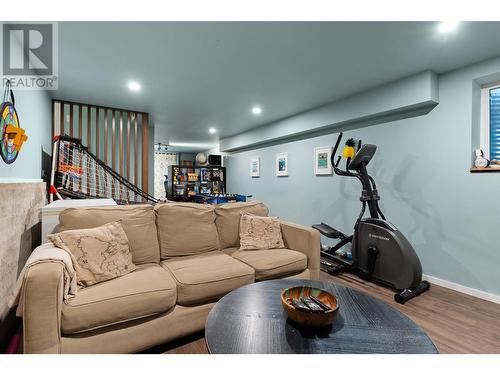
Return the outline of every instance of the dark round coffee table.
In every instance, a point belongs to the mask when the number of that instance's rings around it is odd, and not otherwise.
[[[208,350],[213,354],[232,353],[248,354],[253,353],[417,353],[423,354],[438,353],[436,347],[424,331],[410,319],[386,303],[353,289],[330,283],[305,280],[271,280],[248,285],[233,291],[226,295],[214,306],[207,319],[205,333]],[[335,295],[339,302],[340,310],[333,324],[319,329],[310,329],[299,326],[289,320],[281,304],[280,294],[285,287],[308,285],[321,288]]]

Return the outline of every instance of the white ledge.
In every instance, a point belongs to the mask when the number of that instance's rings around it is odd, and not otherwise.
[[[0,183],[38,183],[45,182],[41,179],[32,179],[14,178],[0,178]]]

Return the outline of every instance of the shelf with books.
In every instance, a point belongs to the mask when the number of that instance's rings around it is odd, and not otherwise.
[[[226,171],[225,167],[217,167],[203,166],[189,167],[178,165],[172,165],[169,170],[168,199],[176,201],[194,201],[196,194],[225,194],[227,188],[225,183],[226,179]]]

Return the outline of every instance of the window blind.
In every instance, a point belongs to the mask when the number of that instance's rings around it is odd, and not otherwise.
[[[500,88],[496,88],[489,91],[489,108],[490,130],[490,160],[500,160]]]

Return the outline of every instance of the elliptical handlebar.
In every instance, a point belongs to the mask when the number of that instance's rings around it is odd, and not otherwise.
[[[370,212],[371,218],[379,218],[379,216],[385,220],[383,213],[381,211],[377,201],[379,199],[374,179],[367,173],[365,161],[361,161],[363,168],[357,171],[359,173],[353,173],[348,170],[351,158],[347,158],[346,163],[346,168],[344,171],[338,167],[343,156],[339,155],[335,163],[335,157],[343,135],[342,131],[338,137],[331,156],[331,163],[334,170],[335,174],[343,176],[356,177],[363,184],[363,191],[361,199],[363,202],[363,207],[357,222],[362,219],[366,206],[366,201],[368,201],[368,205]],[[357,153],[361,148],[361,139],[358,142]]]
[[[338,147],[342,138],[343,134],[343,132],[340,132],[333,150],[331,157],[332,164],[334,164],[333,161],[338,149]]]

